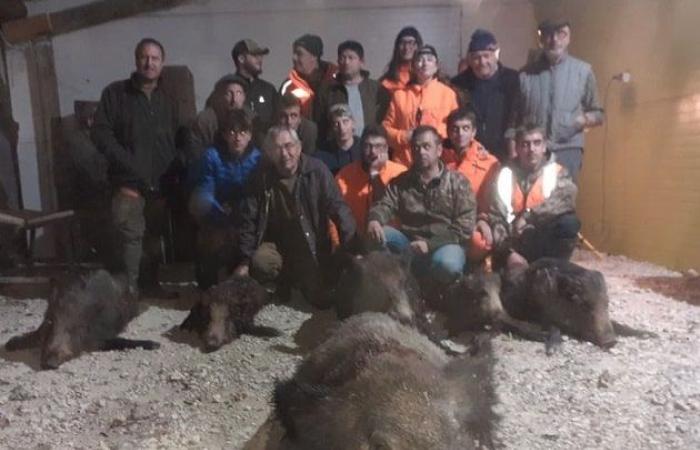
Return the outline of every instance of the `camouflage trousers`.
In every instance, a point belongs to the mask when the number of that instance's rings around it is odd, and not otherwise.
[[[277,292],[282,301],[288,300],[289,292],[292,287],[299,288],[308,302],[318,308],[324,309],[330,306],[323,276],[317,264],[310,255],[282,255],[276,244],[271,242],[263,242],[254,254],[250,263],[250,275],[262,284],[273,282],[277,285]]]
[[[158,269],[163,257],[161,246],[161,237],[167,225],[168,217],[167,205],[164,198],[156,195],[145,198],[143,196],[133,197],[118,191],[112,199],[112,218],[116,236],[116,255],[121,267],[127,274],[130,288],[146,288],[156,286],[158,282]]]

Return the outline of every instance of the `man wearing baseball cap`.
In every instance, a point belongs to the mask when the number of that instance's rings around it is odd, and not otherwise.
[[[274,85],[260,78],[262,70],[263,57],[269,53],[269,49],[261,46],[252,39],[244,39],[237,42],[233,48],[231,53],[236,69],[236,74],[246,85],[247,89],[246,104],[257,117],[261,129],[256,131],[264,133],[273,122],[279,99],[279,95]]]
[[[506,146],[504,135],[507,128],[507,122],[510,111],[518,90],[518,74],[516,70],[503,66],[499,60],[500,49],[495,37],[491,32],[478,28],[471,37],[466,58],[467,68],[451,80],[453,85],[465,92],[477,116],[475,137],[487,150],[501,161],[506,161],[509,155]]]
[[[566,168],[576,184],[581,167],[584,142],[584,131],[602,124],[604,120],[604,111],[598,99],[596,81],[591,65],[568,54],[568,48],[571,37],[571,26],[568,20],[560,19],[550,19],[541,23],[538,30],[542,52],[528,63],[519,74],[519,93],[514,104],[508,137],[513,140],[512,130],[525,123],[536,123],[544,128],[548,151],[552,152],[557,162]],[[514,140],[510,145],[514,152]]]
[[[337,66],[321,59],[323,52],[323,42],[319,36],[311,34],[306,34],[293,41],[293,67],[290,71],[287,79],[280,88],[280,94],[293,93],[301,102],[301,114],[308,119],[313,119],[313,107],[316,93],[322,82],[331,80],[337,71]]]

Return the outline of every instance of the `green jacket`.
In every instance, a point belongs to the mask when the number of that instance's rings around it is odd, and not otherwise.
[[[150,99],[138,88],[134,73],[130,79],[118,81],[110,84],[103,91],[92,129],[91,137],[100,152],[104,154],[109,165],[109,174],[113,187],[128,187],[139,190],[159,189],[162,176],[176,157],[175,137],[178,127],[177,103],[159,87],[151,93]]]
[[[426,240],[431,252],[446,244],[457,244],[465,246],[470,242],[476,219],[476,200],[469,183],[462,174],[447,169],[441,164],[441,174],[424,186],[417,172],[413,169],[403,173],[390,182],[382,199],[371,207],[368,218],[369,221],[376,220],[384,226],[396,218],[400,223],[399,228],[410,240]]]

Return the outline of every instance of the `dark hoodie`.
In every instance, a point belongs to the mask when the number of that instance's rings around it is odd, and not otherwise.
[[[340,103],[348,104],[348,94],[341,74],[336,74],[332,79],[322,84],[318,91],[314,108],[314,121],[318,124],[319,134],[318,132],[319,143],[325,143],[330,137],[330,124],[328,118],[328,112],[331,106]],[[358,87],[362,101],[365,126],[380,124],[384,116],[390,100],[389,92],[377,81],[369,78],[369,72],[362,71],[363,78]],[[357,134],[361,134],[363,130],[357,130]]]

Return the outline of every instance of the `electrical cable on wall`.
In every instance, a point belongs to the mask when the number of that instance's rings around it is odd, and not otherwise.
[[[603,241],[606,239],[607,223],[606,219],[607,215],[606,189],[607,187],[607,148],[609,124],[608,104],[609,96],[609,90],[615,80],[624,83],[629,83],[631,80],[631,74],[627,71],[623,71],[612,76],[607,83],[603,100],[603,109],[607,116],[604,122],[604,127],[603,142],[601,154],[601,208],[600,212],[601,216],[601,238]]]

